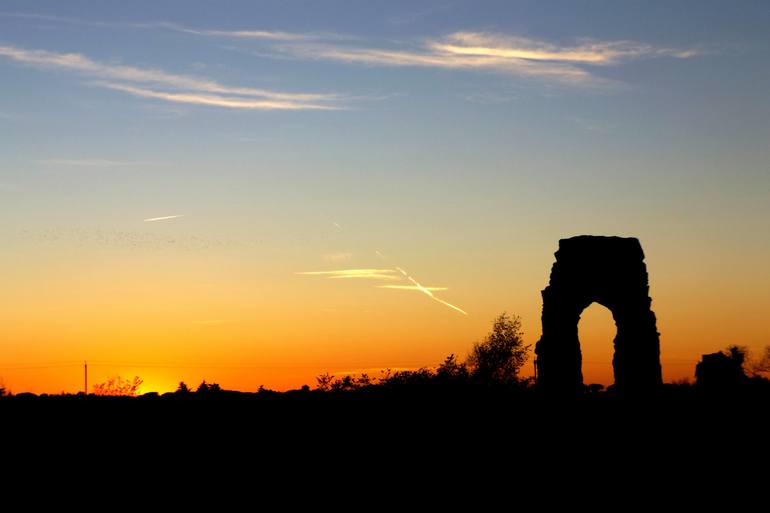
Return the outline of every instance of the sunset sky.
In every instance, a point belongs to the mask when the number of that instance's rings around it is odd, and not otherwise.
[[[463,357],[503,310],[521,316],[528,344],[539,339],[541,298],[560,238],[583,234],[637,236],[645,250],[666,382],[692,376],[699,356],[738,343],[756,351],[770,343],[770,6],[764,1],[362,1],[4,1],[0,8],[0,384],[16,392],[75,392],[83,388],[82,363],[88,359],[91,384],[115,375],[144,378],[143,392],[173,390],[181,379],[194,386],[203,379],[241,390],[297,388],[322,373],[370,372],[435,365],[452,352]],[[613,323],[609,310],[592,304],[579,324],[586,382],[611,383]]]

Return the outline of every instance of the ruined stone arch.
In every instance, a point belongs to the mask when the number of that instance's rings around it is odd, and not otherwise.
[[[584,235],[560,240],[548,286],[543,290],[542,335],[536,346],[538,388],[554,391],[574,391],[582,389],[582,359],[578,334],[578,324],[582,311],[594,302],[604,305],[612,313],[617,329],[614,345],[613,367],[616,386],[620,389],[647,389],[662,383],[660,362],[659,337],[649,295],[648,278],[642,248],[637,238],[588,236]]]

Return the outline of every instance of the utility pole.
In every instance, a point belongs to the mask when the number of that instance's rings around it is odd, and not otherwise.
[[[84,361],[84,391],[86,397],[88,394],[88,370],[87,361]]]

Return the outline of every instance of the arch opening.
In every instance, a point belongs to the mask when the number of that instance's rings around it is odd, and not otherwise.
[[[614,371],[612,363],[614,352],[614,341],[617,335],[617,326],[613,315],[610,309],[597,302],[593,302],[582,311],[578,323],[578,341],[580,345],[582,365],[583,380],[586,385],[599,384],[606,388],[614,383]]]

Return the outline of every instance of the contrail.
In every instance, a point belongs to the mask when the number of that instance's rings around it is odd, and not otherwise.
[[[296,272],[295,274],[302,275],[310,275],[325,276],[328,278],[353,278],[376,279],[382,279],[393,280],[398,279],[393,269],[343,269],[345,270],[322,271]]]
[[[398,279],[397,271],[413,285],[382,285],[376,287],[380,288],[403,290],[414,290],[422,292],[435,301],[467,316],[467,312],[456,306],[435,296],[433,291],[444,291],[449,289],[446,287],[425,287],[418,282],[400,267],[395,266],[395,269],[349,269],[326,271],[317,271],[295,272],[298,275],[308,275],[323,276],[334,279],[346,279],[350,278],[394,280]],[[375,250],[376,255],[384,261],[389,259],[379,251]]]
[[[403,290],[422,290],[420,287],[407,285],[380,285],[376,288],[381,288]],[[449,289],[446,287],[423,287],[429,291],[445,291]]]
[[[401,268],[399,267],[395,267],[399,272],[411,282],[412,282],[417,289],[423,292],[427,295],[432,299],[461,313],[467,316],[467,312],[452,304],[438,298],[427,288],[423,286],[419,283]]]
[[[184,217],[184,215],[171,215],[169,216],[157,217],[144,219],[144,222],[152,222],[166,220],[177,218]]]

